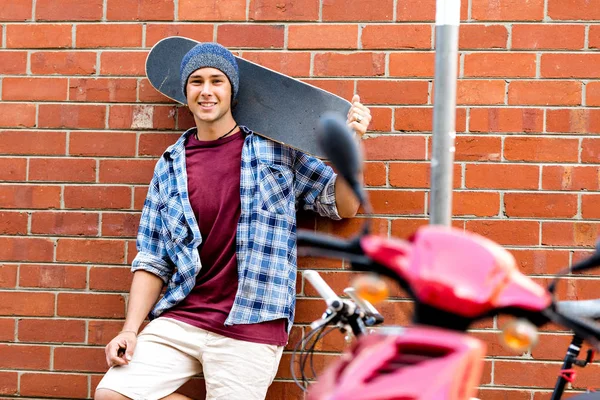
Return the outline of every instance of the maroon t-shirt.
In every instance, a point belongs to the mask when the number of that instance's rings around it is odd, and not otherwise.
[[[255,324],[225,326],[224,323],[232,307],[238,286],[238,279],[236,249],[236,233],[241,208],[240,193],[241,154],[244,141],[243,131],[238,131],[228,137],[212,141],[199,141],[194,134],[189,136],[185,146],[188,190],[190,202],[198,223],[203,240],[199,250],[202,267],[196,279],[196,285],[185,299],[177,305],[164,313],[164,317],[176,319],[200,328],[232,338],[247,341],[279,345],[285,345],[287,341],[286,322],[282,319]]]

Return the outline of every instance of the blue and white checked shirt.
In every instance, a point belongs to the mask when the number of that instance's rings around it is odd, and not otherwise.
[[[236,235],[236,250],[238,265],[238,288],[233,306],[226,321],[226,325],[255,323],[287,317],[290,330],[294,318],[297,266],[296,229],[296,202],[311,210],[334,219],[340,219],[336,208],[334,187],[336,176],[332,169],[316,158],[256,135],[246,127],[240,127],[246,135],[242,151],[240,184],[241,212]],[[168,148],[157,163],[144,205],[137,237],[137,255],[133,261],[132,271],[144,270],[159,276],[167,285],[167,290],[150,313],[150,318],[155,318],[184,299],[194,287],[201,265],[197,249],[202,239],[188,196],[185,154],[185,139],[196,130],[192,128],[184,133],[176,143]]]

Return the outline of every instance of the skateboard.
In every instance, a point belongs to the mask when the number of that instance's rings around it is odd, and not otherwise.
[[[345,117],[351,106],[350,102],[329,92],[246,60],[236,56],[239,70],[239,81],[238,104],[233,111],[233,116],[238,124],[247,126],[257,134],[319,158],[325,157],[316,140],[316,130],[320,117],[327,112],[333,112]],[[172,36],[161,40],[153,46],[146,60],[146,74],[153,87],[167,97],[181,104],[188,104],[181,90],[180,81],[180,63],[185,54],[199,42],[184,37]]]

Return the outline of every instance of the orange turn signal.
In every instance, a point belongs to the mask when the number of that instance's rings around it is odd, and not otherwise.
[[[353,280],[352,286],[355,288],[357,295],[373,304],[381,302],[387,299],[389,295],[389,289],[387,283],[377,275],[371,274],[369,275],[360,275]]]
[[[524,319],[515,319],[508,323],[502,330],[501,335],[503,343],[509,348],[516,351],[523,352],[537,344],[538,338],[538,330],[532,323]]]

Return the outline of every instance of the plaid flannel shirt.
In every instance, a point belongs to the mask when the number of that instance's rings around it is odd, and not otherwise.
[[[287,317],[290,330],[294,318],[297,266],[296,229],[296,204],[334,219],[340,219],[336,208],[334,187],[336,176],[332,169],[316,158],[256,135],[246,127],[240,127],[246,135],[242,151],[240,183],[241,215],[237,226],[236,247],[238,266],[238,287],[233,306],[225,324],[250,324]],[[184,133],[176,143],[168,148],[157,163],[144,205],[137,237],[137,254],[132,264],[132,271],[144,270],[159,276],[167,286],[165,294],[156,304],[150,314],[150,318],[155,318],[184,299],[194,287],[201,265],[197,249],[202,239],[188,196],[185,156],[185,139],[196,130],[192,128]]]

